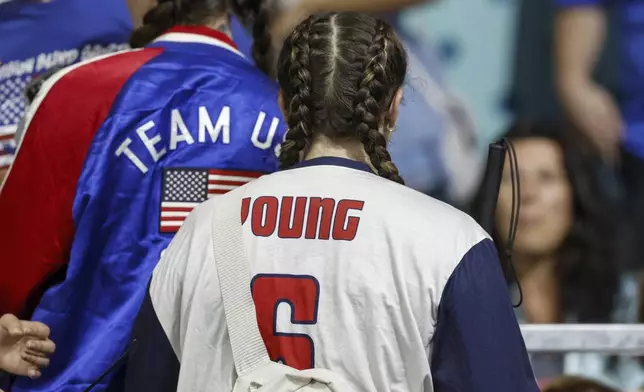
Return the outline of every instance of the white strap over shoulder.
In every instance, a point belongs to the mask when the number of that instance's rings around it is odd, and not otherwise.
[[[212,221],[212,229],[215,261],[223,299],[225,315],[232,346],[233,357],[238,376],[242,377],[265,364],[271,362],[260,334],[256,318],[256,312],[250,289],[251,279],[249,266],[243,245],[243,234],[241,220],[241,199],[236,197],[228,197],[224,196],[217,199]]]
[[[224,305],[225,316],[231,341],[234,362],[238,377],[232,392],[349,392],[353,390],[345,379],[334,372],[324,369],[311,369],[300,371],[284,365],[270,361],[258,327],[255,308],[250,289],[251,275],[248,261],[244,252],[241,218],[241,201],[236,194],[228,194],[217,199],[213,214],[212,225],[214,254]]]

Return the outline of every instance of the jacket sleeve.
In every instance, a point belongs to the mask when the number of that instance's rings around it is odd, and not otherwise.
[[[125,392],[144,392],[148,391],[163,392],[173,392],[177,391],[180,366],[179,360],[173,349],[170,339],[160,322],[149,288],[147,292],[133,328],[132,341],[126,369]]]
[[[515,317],[496,251],[491,240],[484,239],[469,250],[452,273],[444,289],[439,306],[431,358],[431,368],[435,392],[455,392],[459,391],[480,392],[539,392],[519,326]]]
[[[187,321],[183,314],[187,311],[185,303],[192,303],[192,293],[184,291],[184,287],[191,286],[185,282],[189,260],[191,243],[195,230],[195,215],[193,212],[186,220],[162,256],[154,271],[144,300],[135,322],[132,334],[132,348],[128,358],[125,382],[125,392],[177,392],[179,376],[182,341],[181,329],[185,327]]]

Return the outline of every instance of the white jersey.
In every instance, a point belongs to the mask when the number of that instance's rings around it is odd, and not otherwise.
[[[263,177],[225,195],[202,204],[190,215],[157,266],[134,330],[134,343],[128,366],[127,388],[131,391],[231,391],[236,377],[213,251],[212,228],[213,207],[229,198],[242,199],[243,241],[253,274],[251,288],[256,306],[259,328],[271,358],[299,369],[318,367],[330,369],[344,376],[358,391],[462,391],[509,392],[538,391],[494,247],[486,233],[468,215],[415,191],[372,174],[364,164],[339,158],[316,158],[291,169]]]

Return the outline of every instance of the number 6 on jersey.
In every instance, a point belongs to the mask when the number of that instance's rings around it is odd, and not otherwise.
[[[280,361],[291,367],[302,370],[314,367],[315,351],[313,340],[309,335],[302,333],[296,333],[280,332],[278,328],[278,309],[282,303],[290,305],[290,323],[294,325],[313,325],[317,323],[318,307],[320,290],[319,283],[315,277],[306,275],[258,274],[253,279],[251,283],[251,289],[256,308],[257,316],[260,332],[265,343],[271,360]]]

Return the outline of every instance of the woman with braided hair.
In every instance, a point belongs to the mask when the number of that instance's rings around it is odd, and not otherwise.
[[[62,70],[45,82],[29,110],[16,160],[0,192],[1,235],[0,313],[11,313],[48,324],[59,349],[38,380],[18,379],[11,388],[13,392],[66,390],[81,392],[98,379],[93,391],[111,390],[123,382],[123,367],[112,367],[128,348],[132,324],[139,309],[153,268],[190,211],[198,204],[278,168],[277,152],[284,133],[284,124],[277,101],[278,85],[240,52],[230,37],[230,17],[234,16],[255,29],[258,40],[254,53],[259,65],[265,64],[267,7],[259,0],[134,0],[130,4],[135,19],[142,16],[130,40],[135,48]]]
[[[273,0],[273,17],[271,23],[271,36],[276,47],[280,47],[286,37],[298,23],[310,15],[327,12],[362,12],[381,18],[391,24],[406,50],[408,57],[408,68],[406,82],[403,88],[405,99],[399,110],[398,126],[406,130],[393,134],[388,148],[407,186],[443,200],[448,200],[452,205],[468,201],[476,186],[482,167],[476,153],[477,135],[471,115],[461,99],[446,84],[442,74],[438,53],[430,38],[414,27],[411,19],[418,20],[418,14],[440,2],[435,0]],[[238,30],[233,33],[242,53],[250,53],[249,44],[251,37]]]
[[[279,101],[289,127],[279,157],[282,171],[266,176],[199,206],[188,218],[157,266],[133,331],[139,347],[128,370],[132,391],[233,391],[248,391],[248,386],[271,391],[300,389],[261,388],[279,379],[280,370],[291,375],[285,383],[308,385],[309,390],[350,392],[332,380],[345,380],[354,391],[473,392],[538,392],[493,243],[487,234],[468,216],[447,205],[402,185],[403,181],[387,151],[387,141],[395,127],[407,65],[406,54],[397,36],[386,22],[358,13],[334,13],[312,16],[297,26],[287,39],[280,54],[277,69],[280,90]],[[150,384],[157,374],[172,375],[172,380]],[[289,367],[273,366],[267,357]],[[261,340],[254,332],[255,315]]]

